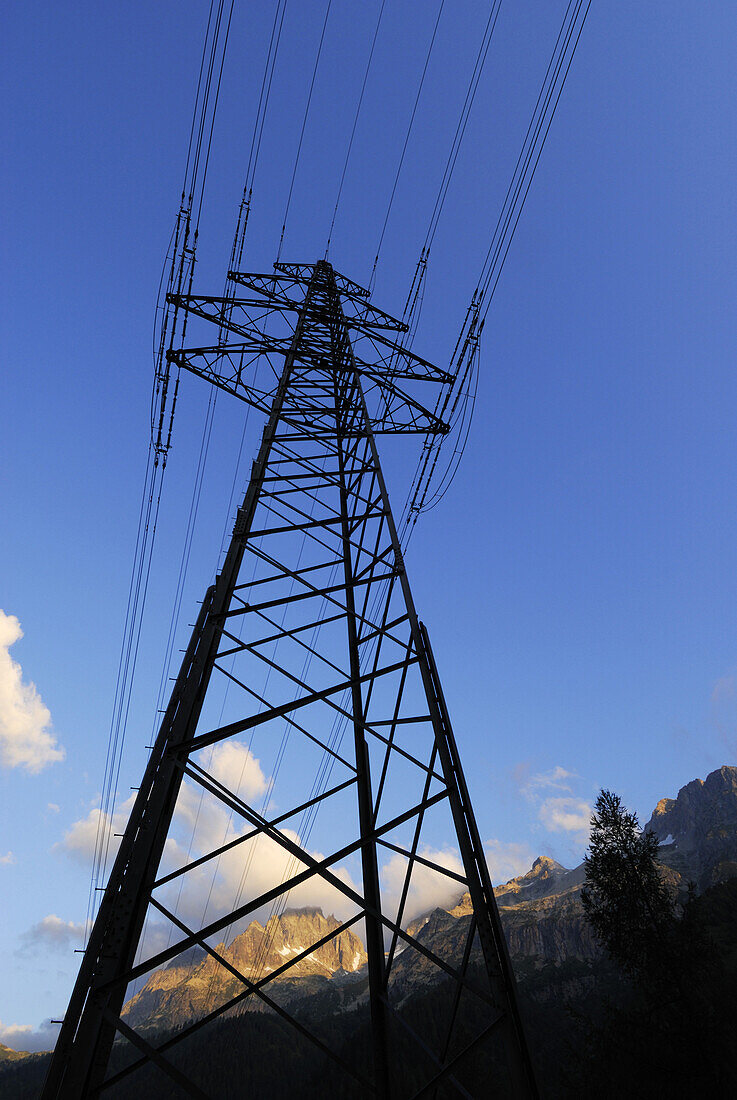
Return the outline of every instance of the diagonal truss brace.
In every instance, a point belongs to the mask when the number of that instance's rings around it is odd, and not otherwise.
[[[348,899],[366,926],[373,1065],[372,1094],[391,1100],[389,979],[400,940],[453,980],[457,996],[465,989],[493,1008],[493,1020],[468,1048],[473,1049],[490,1031],[500,1032],[518,1097],[536,1097],[535,1082],[517,1008],[514,980],[483,850],[427,634],[416,614],[374,439],[375,431],[427,429],[427,410],[382,378],[384,413],[369,413],[368,398],[376,378],[354,356],[350,332],[381,320],[360,288],[339,276],[324,261],[314,265],[280,265],[275,276],[242,276],[241,281],[263,296],[303,293],[290,340],[267,350],[284,358],[260,449],[221,573],[206,594],[109,880],[66,1015],[44,1090],[44,1100],[69,1100],[96,1095],[122,1076],[105,1077],[115,1034],[125,1035],[147,1060],[170,1073],[165,1053],[175,1040],[153,1047],[120,1017],[128,984],[197,944],[247,987],[204,1022],[254,993],[284,1018],[289,1016],[264,990],[274,973],[255,983],[213,948],[212,937],[313,877],[322,879]],[[271,820],[254,810],[192,759],[193,754],[232,735],[279,720],[310,736],[292,715],[320,705],[352,728],[354,755],[349,778]],[[276,885],[199,929],[192,929],[153,893],[177,877],[258,834],[269,838],[301,868]],[[401,926],[410,877],[415,865],[444,875],[469,889],[474,915],[466,955],[459,969]],[[173,874],[162,875],[159,867],[176,800],[185,774],[250,825],[250,831]],[[197,727],[213,670],[230,675],[219,660],[240,653],[262,661],[280,675],[292,698],[270,705],[246,683],[234,678],[260,704],[257,713],[201,734]],[[341,678],[319,686],[291,673],[261,648],[279,634],[298,644],[301,627],[281,627],[278,612],[305,605],[307,629],[326,622],[345,623],[349,669],[323,658],[324,669]],[[360,835],[319,860],[279,828],[280,823],[341,791],[354,791]],[[418,848],[425,813],[440,804],[449,806],[463,865],[462,876],[439,866]],[[422,770],[423,788],[419,801],[382,820],[382,795],[393,757]],[[386,848],[408,860],[404,888],[396,917],[384,913],[378,871],[378,848]],[[175,944],[137,965],[135,957],[149,905],[167,917],[184,935]],[[252,540],[277,540],[297,536],[316,544],[325,555],[314,569],[282,566],[279,554],[251,546]],[[401,729],[428,729],[435,740],[428,764],[397,742]],[[251,603],[252,586],[238,579],[246,551],[273,568]],[[440,1081],[452,1079],[466,1050],[448,1060],[449,1045],[434,1061],[437,1074],[418,1095],[433,1095]],[[407,713],[399,711],[408,672],[422,685],[426,707]],[[353,853],[362,861],[362,887],[355,889],[331,869]],[[469,945],[478,934],[488,991],[468,973]],[[396,676],[395,707],[375,714],[373,695]],[[378,786],[372,779],[370,744],[383,746]],[[269,635],[241,637],[243,623],[268,623]],[[390,834],[404,824],[413,828],[410,846],[393,843]],[[282,577],[298,587],[271,597],[268,589]],[[338,492],[339,507],[324,505],[320,488]],[[256,521],[257,505],[271,517],[266,527]],[[319,647],[305,641],[304,646],[319,657]],[[393,646],[402,657],[381,656]],[[307,1033],[291,1016],[288,1023]],[[392,945],[385,956],[385,935]]]

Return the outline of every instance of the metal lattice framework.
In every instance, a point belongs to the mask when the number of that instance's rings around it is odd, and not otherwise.
[[[271,276],[231,272],[229,297],[172,296],[192,325],[216,325],[217,342],[168,352],[171,365],[191,371],[269,415],[221,573],[206,593],[105,891],[46,1081],[44,1098],[99,1096],[153,1062],[187,1095],[207,1097],[207,1074],[189,1075],[177,1064],[176,1052],[189,1036],[258,1000],[331,1061],[362,1095],[396,1098],[397,1035],[416,1052],[421,1084],[412,1095],[433,1097],[441,1083],[469,1096],[459,1079],[466,1057],[487,1042],[505,1053],[512,1096],[534,1096],[535,1085],[516,1004],[514,981],[485,859],[426,630],[417,617],[375,443],[377,433],[443,433],[446,429],[416,392],[445,384],[447,375],[400,345],[403,324],[369,304],[367,292],[321,261],[314,265],[280,264]],[[305,958],[349,929],[358,930],[367,952],[371,1066],[361,1071],[279,1001],[279,982]],[[231,984],[217,987],[202,1014],[168,1037],[152,1036],[126,1021],[123,1004],[146,976],[194,948],[200,949]],[[316,893],[341,916],[336,927],[270,972],[242,973],[219,942],[255,917]],[[468,892],[471,911],[461,951],[444,955],[407,923],[416,884],[430,879],[457,896]],[[402,1017],[399,979],[417,964],[438,975],[449,987],[443,1047],[431,1051]],[[168,839],[182,799],[193,794],[228,815],[229,829],[220,845],[209,840],[172,859]],[[249,767],[277,752],[267,802],[257,809],[255,790],[225,779],[217,764],[223,745],[237,745]],[[235,870],[239,881],[229,900],[217,889],[198,920],[188,899],[200,895],[203,876]],[[460,1047],[454,1029],[463,998],[476,1005],[477,1033]],[[148,921],[168,929],[168,943],[147,955],[143,934]],[[108,1067],[115,1038],[128,1044],[132,1056],[121,1070]],[[256,849],[269,856],[271,879],[252,874]],[[440,858],[441,838],[457,843],[461,861]]]

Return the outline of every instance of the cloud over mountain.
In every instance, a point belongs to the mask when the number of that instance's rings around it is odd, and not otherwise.
[[[579,844],[588,842],[592,807],[586,800],[575,793],[576,781],[581,777],[557,764],[550,771],[529,775],[529,768],[519,774],[520,791],[529,802],[536,807],[538,819],[544,828],[553,833],[567,833],[573,841]]]
[[[6,1025],[0,1021],[0,1042],[14,1050],[20,1050],[34,1052],[50,1050],[54,1048],[59,1032],[59,1026],[52,1024],[51,1019],[45,1019],[36,1029],[31,1025],[10,1024]]]
[[[43,951],[68,951],[81,945],[84,934],[84,924],[70,921],[65,921],[54,914],[49,914],[20,935],[21,945],[16,954],[23,955],[36,954]]]
[[[187,778],[182,784],[162,859],[162,874],[176,871],[204,854],[232,843],[232,847],[162,887],[156,896],[182,918],[200,926],[203,920],[211,920],[305,870],[305,865],[268,835],[250,836],[254,828],[222,802]],[[236,796],[266,813],[270,784],[259,762],[246,745],[236,740],[217,746],[207,760],[206,773]],[[108,845],[108,871],[120,841],[113,834],[123,832],[135,799],[135,793],[108,815],[95,805],[86,815],[73,823],[55,847],[89,866],[95,856],[96,845]],[[335,886],[319,875],[297,885],[289,894],[289,906],[318,906],[343,918],[356,910],[354,904]],[[313,860],[322,861],[324,854],[309,847],[292,828],[282,825],[279,831],[291,842],[304,844]],[[355,886],[346,867],[331,866],[331,873],[351,888]]]
[[[586,801],[575,797],[551,797],[543,802],[539,810],[539,818],[543,825],[552,832],[566,832],[575,834],[584,842],[588,839],[592,809]]]
[[[489,839],[484,844],[487,860],[494,886],[504,883],[515,877],[524,873],[531,865],[535,857],[535,853],[529,845],[523,842],[504,842],[497,839]]]

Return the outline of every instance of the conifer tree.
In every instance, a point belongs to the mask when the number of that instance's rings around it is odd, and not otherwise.
[[[596,934],[610,955],[624,971],[634,977],[655,976],[663,950],[670,941],[675,923],[675,900],[662,877],[657,859],[659,841],[653,832],[640,830],[636,814],[627,811],[620,798],[609,790],[602,790],[597,798],[592,819],[589,851],[584,860],[586,879],[581,896],[586,915]]]

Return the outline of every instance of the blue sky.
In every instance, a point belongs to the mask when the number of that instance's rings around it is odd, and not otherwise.
[[[584,851],[578,821],[600,786],[611,786],[646,820],[658,799],[735,757],[735,389],[734,55],[736,32],[732,4],[595,2],[484,330],[480,392],[469,447],[450,494],[418,526],[407,559],[418,608],[430,629],[481,827],[499,878],[545,851],[571,866]],[[30,1028],[62,1012],[75,969],[76,927],[83,921],[90,873],[83,847],[64,839],[94,809],[100,791],[147,443],[153,312],[160,270],[177,206],[206,12],[205,3],[9,4],[2,50],[3,357],[1,609],[19,620],[24,635],[1,652],[0,874],[4,915],[0,954],[0,1039],[20,1047],[43,1041]],[[482,262],[565,4],[504,2],[431,259],[417,352],[440,364],[447,360]],[[436,10],[427,0],[388,0],[334,233],[332,262],[359,282],[367,280]],[[447,1],[379,266],[374,301],[391,312],[401,312],[487,13],[486,3]],[[311,262],[324,245],[378,4],[334,1],[285,237],[284,258]],[[274,6],[236,3],[202,224],[198,286],[216,294],[223,282]],[[149,736],[205,407],[204,386],[187,379],[178,415],[123,762],[121,791],[137,783]],[[267,271],[274,259],[324,3],[291,0],[255,184],[246,265]],[[243,410],[220,402],[185,593],[180,645],[193,607],[216,567]],[[33,772],[10,751],[19,702],[39,730],[49,709],[51,734],[63,751]],[[399,500],[410,453],[391,441],[384,449],[389,486]],[[0,643],[16,638],[15,620],[3,618]]]

